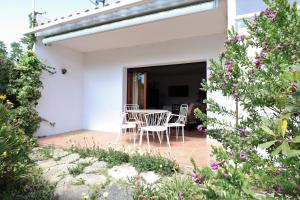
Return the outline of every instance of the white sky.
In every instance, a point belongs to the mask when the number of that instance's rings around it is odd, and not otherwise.
[[[0,41],[4,41],[8,47],[11,42],[18,41],[22,36],[22,35],[28,27],[28,15],[32,10],[32,0],[0,0]],[[49,19],[53,19],[62,16],[66,16],[72,13],[81,12],[85,10],[95,6],[88,0],[36,0],[36,11],[41,12],[47,12],[44,16]],[[115,0],[107,0],[108,3],[115,2]]]

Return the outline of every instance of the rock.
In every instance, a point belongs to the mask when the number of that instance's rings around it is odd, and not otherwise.
[[[65,164],[72,163],[80,159],[80,158],[79,154],[75,153],[74,153],[72,154],[71,154],[61,158],[58,162],[58,164]]]
[[[157,182],[161,177],[157,174],[153,173],[155,172],[149,171],[151,172],[144,172],[139,175],[144,179],[142,180],[146,181],[144,182],[148,184],[153,184]]]
[[[53,159],[58,159],[65,156],[69,154],[70,153],[62,149],[54,149],[53,154]]]
[[[108,174],[112,177],[118,180],[127,180],[134,177],[138,175],[138,173],[134,167],[128,164],[123,164],[125,165],[115,166],[108,170]]]
[[[82,158],[77,161],[76,160],[76,164],[80,164],[89,163],[91,164],[97,161],[99,159],[92,157],[88,157],[86,158]]]
[[[102,175],[92,174],[81,174],[77,176],[76,175],[76,180],[79,181],[80,179],[83,180],[86,185],[104,185],[106,183],[107,179],[106,177]]]
[[[55,160],[52,159],[48,159],[50,160],[38,161],[37,163],[39,167],[43,170],[45,170],[54,166],[58,164],[57,163]]]
[[[116,184],[112,184],[108,186],[103,190],[102,190],[100,195],[98,196],[97,200],[132,200],[132,197],[133,189],[129,187],[123,186]]]
[[[92,193],[91,189],[86,185],[76,185],[72,184],[77,180],[73,177],[69,175],[65,177],[65,178],[58,182],[55,191],[55,198],[59,200],[83,200],[86,195],[90,196]]]
[[[44,171],[43,175],[50,183],[54,183],[58,182],[61,178],[61,176],[69,173],[69,168],[72,168],[76,166],[75,164],[60,164],[62,165],[57,165],[49,168],[45,170]]]
[[[92,164],[92,165],[85,168],[84,171],[86,173],[92,173],[98,171],[100,169],[106,168],[107,167],[107,163],[103,161],[99,161]]]

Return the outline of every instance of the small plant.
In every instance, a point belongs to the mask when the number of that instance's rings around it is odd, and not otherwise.
[[[69,174],[74,175],[72,176],[76,176],[82,173],[85,167],[89,166],[91,164],[89,163],[82,163],[78,164],[75,166],[71,168],[68,168]]]
[[[135,200],[143,200],[145,199],[150,200],[159,199],[158,192],[159,188],[157,186],[146,184],[138,178],[134,178],[130,180],[130,182],[132,186],[133,190],[132,199]]]
[[[134,155],[130,158],[130,162],[137,170],[142,171],[153,171],[162,175],[171,175],[175,172],[179,171],[179,167],[177,163],[176,162],[165,158],[160,155],[153,156],[148,153],[144,155],[137,155],[139,154]]]

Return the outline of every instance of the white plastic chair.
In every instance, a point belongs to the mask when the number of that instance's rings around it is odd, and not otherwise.
[[[171,134],[170,129],[172,128],[176,128],[176,139],[178,139],[178,135],[179,129],[180,127],[182,130],[182,138],[184,143],[184,128],[187,120],[188,106],[187,104],[182,104],[180,107],[180,111],[178,115],[174,114],[171,114],[171,120],[173,117],[177,117],[177,120],[175,122],[169,123],[167,125],[169,134],[170,132]]]
[[[124,108],[124,112],[127,113],[128,113],[127,118],[128,118],[128,122],[134,122],[136,120],[134,115],[129,111],[133,110],[137,110],[139,109],[139,105],[137,104],[125,104]]]
[[[140,140],[140,146],[142,143],[142,139],[144,132],[146,133],[148,145],[148,149],[150,149],[149,136],[149,132],[153,132],[152,133],[154,137],[154,133],[156,133],[161,144],[162,140],[161,142],[160,134],[166,133],[168,145],[170,146],[169,138],[168,129],[167,125],[171,115],[171,112],[157,112],[159,113],[154,113],[146,114],[145,117],[145,126],[141,127]]]
[[[123,135],[127,135],[125,134],[130,133],[130,142],[131,140],[131,135],[133,132],[134,142],[134,146],[135,144],[136,139],[137,125],[134,123],[132,123],[128,122],[127,117],[128,113],[122,113],[122,123],[120,132],[118,136],[117,141],[118,142],[120,137]],[[129,130],[129,132],[126,131]]]

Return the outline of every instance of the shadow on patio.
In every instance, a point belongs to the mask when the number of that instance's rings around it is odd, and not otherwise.
[[[163,156],[169,158],[175,158],[181,167],[188,169],[191,168],[190,158],[194,158],[196,162],[199,166],[207,166],[209,162],[210,158],[209,156],[211,148],[211,145],[218,145],[214,140],[208,139],[204,136],[198,135],[193,132],[185,131],[185,143],[182,142],[182,138],[179,136],[178,140],[176,140],[175,134],[171,134],[170,142],[171,144],[171,150],[168,146],[165,139],[161,145],[160,144],[157,137],[154,141],[151,135],[150,138],[151,152],[155,154],[155,153],[159,153]],[[102,148],[106,148],[112,145],[122,146],[128,149],[141,148],[145,151],[147,151],[147,143],[145,138],[143,138],[143,143],[140,147],[138,144],[138,138],[136,147],[135,148],[132,141],[130,141],[129,135],[123,136],[120,138],[118,144],[116,144],[117,133],[112,133],[96,131],[80,130],[82,131],[77,131],[41,138],[38,139],[38,143],[43,146],[44,145],[53,145],[57,147],[67,148],[74,144],[80,147],[91,147],[95,145]]]

